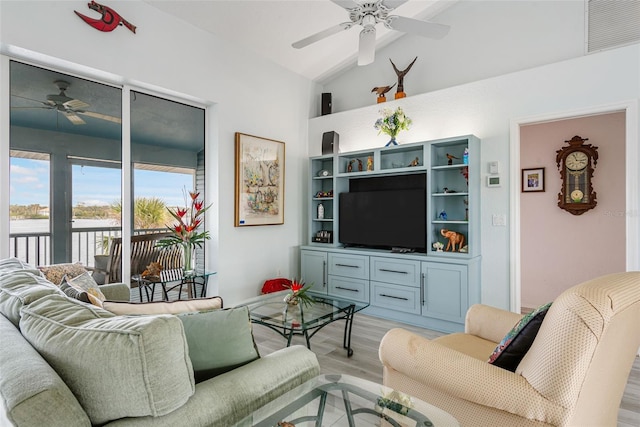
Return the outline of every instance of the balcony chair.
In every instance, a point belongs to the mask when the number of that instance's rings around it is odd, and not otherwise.
[[[158,262],[163,265],[163,269],[171,269],[182,268],[183,261],[181,248],[177,246],[163,250],[156,247],[157,241],[168,236],[172,233],[154,233],[137,235],[131,236],[131,258],[130,269],[131,275],[137,274],[141,274],[151,262]],[[94,268],[95,275],[104,275],[104,283],[113,283],[122,282],[122,238],[114,238],[111,243],[106,269]],[[132,286],[136,283],[132,281]]]
[[[495,347],[522,316],[483,305],[474,305],[467,311],[465,332],[452,334],[429,340],[402,329],[388,331],[380,344],[379,353],[383,366],[383,380],[384,384],[426,401],[452,414],[464,426],[490,425],[515,427],[520,426],[616,426],[619,406],[631,368],[640,345],[640,271],[607,275],[567,289],[551,305],[530,347],[513,372],[486,362]]]

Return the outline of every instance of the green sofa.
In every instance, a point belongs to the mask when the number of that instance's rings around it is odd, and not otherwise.
[[[0,261],[0,426],[63,427],[100,425],[104,426],[231,426],[271,400],[319,374],[319,367],[315,354],[301,346],[288,347],[262,358],[257,354],[248,322],[237,329],[240,340],[253,346],[256,356],[250,359],[244,354],[239,355],[240,360],[225,362],[232,369],[197,383],[194,376],[194,367],[203,361],[191,361],[194,342],[187,323],[177,315],[118,316],[98,307],[68,297],[58,287],[47,281],[37,269],[12,258]],[[99,286],[107,299],[124,299],[130,294],[124,283]],[[219,318],[242,319],[243,313],[237,309],[187,314],[193,319],[198,316],[215,314]],[[234,349],[234,344],[226,340],[218,345],[208,345],[213,348]],[[216,330],[215,319],[210,326],[195,330]]]

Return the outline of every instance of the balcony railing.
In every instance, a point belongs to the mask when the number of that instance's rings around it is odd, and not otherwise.
[[[108,241],[113,238],[121,237],[121,229],[117,227],[97,227],[95,228],[82,228],[72,229],[71,262],[79,262],[88,267],[95,267],[94,255],[108,255]],[[38,233],[20,233],[10,234],[10,255],[35,266],[51,264],[51,232],[40,232]],[[140,229],[134,231],[133,235],[163,232],[167,229]]]

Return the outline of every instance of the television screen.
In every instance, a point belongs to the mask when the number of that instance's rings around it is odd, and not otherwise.
[[[339,241],[346,246],[358,246],[383,249],[400,248],[426,252],[426,193],[424,189],[401,189],[386,191],[364,191],[339,193]]]

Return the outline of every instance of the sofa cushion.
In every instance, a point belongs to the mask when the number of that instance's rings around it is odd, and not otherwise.
[[[102,424],[108,421],[124,417],[155,416],[166,414],[182,406],[194,392],[195,386],[185,338],[181,321],[174,316],[116,316],[101,308],[79,302],[62,295],[49,295],[23,307],[19,326],[24,336],[56,371],[69,387],[87,413],[93,424]]]
[[[87,292],[81,289],[71,286],[65,279],[60,285],[60,289],[63,293],[69,297],[80,301],[86,303],[90,304],[92,303]]]
[[[0,334],[2,345],[0,353],[0,412],[0,425],[63,427],[85,427],[91,424],[85,412],[73,394],[57,373],[53,369],[31,345],[24,339],[19,330],[4,317],[0,315]]]
[[[10,273],[0,274],[0,312],[15,325],[18,325],[20,317],[20,309],[24,306],[44,296],[52,294],[61,294],[60,290],[40,275],[39,271],[29,270],[17,270]]]
[[[196,382],[200,382],[248,363],[260,357],[253,338],[248,307],[182,314],[177,316],[183,323],[189,349],[189,356],[193,366]]]
[[[544,318],[551,304],[549,303],[539,307],[530,313],[526,315],[511,329],[498,345],[490,356],[488,362],[495,365],[511,371],[515,373],[516,368],[531,346],[536,336]]]
[[[172,301],[163,301],[143,303],[136,303],[113,301],[104,301],[102,305],[105,309],[116,315],[139,315],[162,314],[178,314],[190,312],[205,311],[222,308],[223,302],[221,297],[204,298]]]
[[[13,257],[12,258],[8,258],[0,260],[0,273],[4,273],[9,272],[21,270],[38,270],[29,264],[22,261],[17,258]]]
[[[40,266],[37,267],[44,275],[47,280],[56,285],[60,285],[64,277],[73,278],[87,272],[83,265],[79,263],[59,263],[61,264],[56,264]]]

